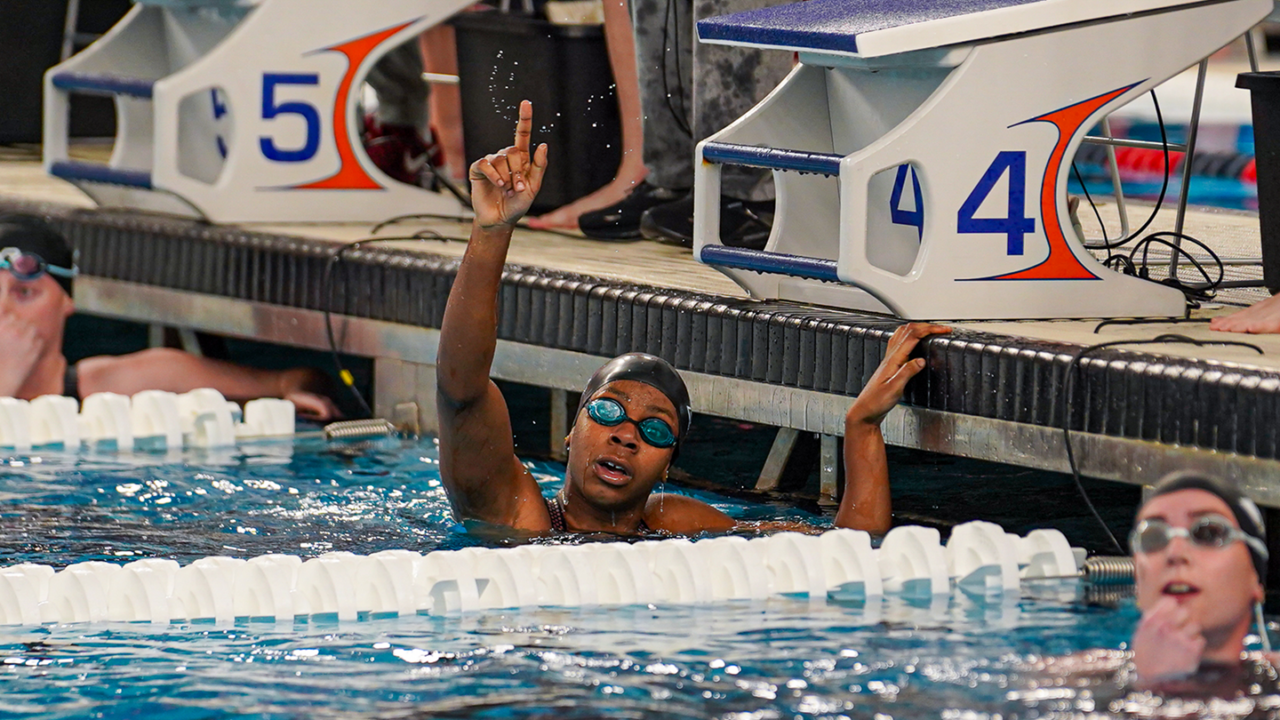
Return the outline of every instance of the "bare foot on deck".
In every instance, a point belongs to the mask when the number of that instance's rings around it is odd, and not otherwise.
[[[1273,333],[1280,333],[1280,295],[1275,295],[1238,312],[1213,318],[1210,323],[1210,329],[1215,331],[1258,334]]]
[[[565,229],[574,230],[578,229],[578,219],[581,215],[615,205],[625,199],[631,191],[645,179],[649,171],[641,165],[638,171],[620,173],[613,181],[591,193],[551,212],[536,218],[527,218],[526,225],[536,229]]]

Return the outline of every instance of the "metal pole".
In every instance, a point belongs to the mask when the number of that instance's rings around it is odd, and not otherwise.
[[[1251,71],[1255,73],[1259,71],[1259,59],[1253,33],[1254,29],[1252,28],[1244,34],[1247,54]]]
[[[1130,232],[1128,213],[1121,180],[1116,159],[1115,146],[1107,144],[1105,152],[1107,156],[1113,191],[1121,224],[1120,239],[1127,238]],[[1110,139],[1113,138],[1109,117],[1102,119],[1102,129],[1104,136]]]
[[[1158,150],[1162,150],[1166,147],[1164,143],[1153,141],[1134,140],[1123,138],[1115,138],[1104,136],[1087,136],[1083,139],[1085,143],[1115,147],[1123,147]],[[1171,151],[1186,151],[1186,144],[1169,143],[1167,148]]]
[[[1192,164],[1195,152],[1200,114],[1208,65],[1207,56],[1199,65],[1191,118],[1188,130],[1187,149],[1184,159],[1181,187],[1177,209],[1172,244],[1176,247],[1180,247],[1181,237],[1184,227],[1186,208],[1190,185]],[[1168,276],[1172,278],[1176,277],[1178,265],[1175,260],[1178,253],[1171,253]]]
[[[64,26],[63,42],[60,54],[61,61],[65,61],[74,54],[76,36],[78,31],[78,21],[80,0],[68,0],[67,5]]]

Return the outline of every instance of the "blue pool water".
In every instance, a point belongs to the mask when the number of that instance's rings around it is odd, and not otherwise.
[[[0,716],[65,718],[364,717],[599,717],[752,718],[1014,717],[1103,710],[1106,686],[1029,692],[1038,658],[1094,648],[1121,648],[1137,619],[1131,602],[1112,607],[1079,602],[1077,586],[1045,582],[1025,585],[1021,597],[1002,603],[957,593],[932,605],[894,598],[866,603],[787,598],[686,607],[542,609],[444,617],[371,618],[358,621],[191,623],[160,627],[123,623],[0,628]],[[439,479],[435,444],[430,441],[384,441],[372,449],[331,452],[319,443],[300,443],[290,455],[279,443],[226,454],[190,452],[173,458],[47,455],[6,459],[0,466],[0,542],[5,564],[28,561],[61,567],[80,560],[170,557],[185,563],[206,555],[249,557],[274,552],[313,556],[333,549],[365,553],[394,548],[428,551],[480,543],[450,520]],[[780,510],[699,494],[736,517],[776,516]],[[559,485],[561,465],[529,463],[548,491]],[[782,514],[822,522],[795,509]]]

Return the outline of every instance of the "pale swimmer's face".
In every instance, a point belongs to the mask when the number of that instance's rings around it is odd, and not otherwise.
[[[1170,597],[1189,612],[1190,618],[1199,624],[1206,636],[1232,631],[1251,622],[1253,604],[1263,598],[1264,590],[1258,578],[1246,545],[1238,540],[1220,548],[1198,546],[1185,537],[1174,537],[1164,549],[1149,553],[1134,552],[1138,606],[1145,613],[1163,598]],[[1186,528],[1203,515],[1218,514],[1239,527],[1231,509],[1218,495],[1199,489],[1185,489],[1155,497],[1142,508],[1136,521],[1158,518],[1175,527]]]
[[[20,280],[9,272],[0,270],[0,317],[16,320],[33,328],[44,343],[46,351],[60,351],[62,336],[66,320],[74,311],[74,305],[71,299],[51,276],[46,274],[34,280]]]

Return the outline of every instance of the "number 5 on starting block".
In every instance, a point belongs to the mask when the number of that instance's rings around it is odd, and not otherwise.
[[[394,181],[378,170],[363,151],[357,114],[358,95],[364,78],[379,57],[470,4],[470,0],[380,0],[363,4],[345,0],[263,0],[253,8],[175,7],[140,4],[96,44],[46,73],[45,164],[49,173],[75,183],[101,204],[200,216],[216,222],[311,222],[374,221],[409,212],[459,213],[465,209],[453,198]],[[69,160],[67,152],[67,104],[72,93],[106,94],[117,98],[118,133],[112,158],[106,166]]]

